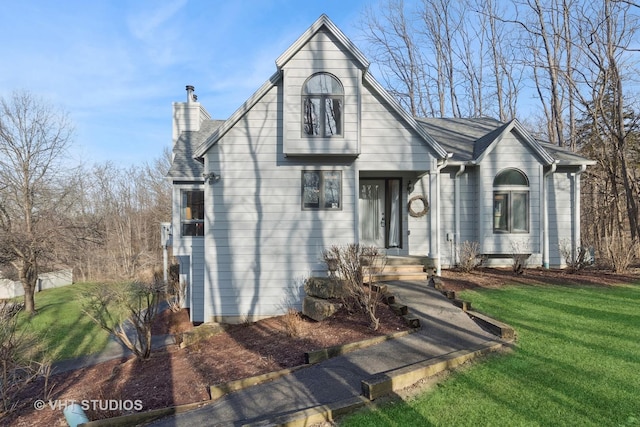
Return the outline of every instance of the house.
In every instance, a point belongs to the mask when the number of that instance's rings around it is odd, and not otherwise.
[[[422,257],[438,270],[456,264],[456,247],[463,241],[475,242],[494,264],[506,263],[514,251],[529,254],[529,266],[564,266],[559,246],[566,243],[575,251],[580,245],[580,175],[592,161],[534,139],[516,119],[505,124],[491,119],[417,119],[408,114],[371,75],[367,58],[324,14],[276,60],[276,72],[226,120],[213,120],[195,96],[193,86],[187,86],[187,100],[173,104],[173,163],[168,176],[173,184],[173,254],[179,260],[181,280],[188,283],[188,304],[192,321],[240,321],[278,315],[290,304],[300,304],[300,289],[305,277],[327,273],[321,255],[325,248],[357,242],[384,248],[388,255]]]

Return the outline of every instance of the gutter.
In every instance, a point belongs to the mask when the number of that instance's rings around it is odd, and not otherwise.
[[[548,187],[547,178],[556,171],[557,167],[557,159],[551,165],[550,170],[544,173],[542,182],[543,188],[543,195],[542,199],[543,207],[543,266],[545,269],[549,269],[549,229],[548,206]]]
[[[453,256],[455,266],[459,263],[457,250],[456,250],[459,244],[460,234],[460,203],[461,205],[460,199],[461,195],[460,186],[460,182],[459,177],[465,172],[466,166],[465,164],[459,164],[459,170],[456,172],[454,182],[454,204],[455,226],[453,244],[454,242],[454,252]]]
[[[453,153],[447,153],[446,156],[438,161],[435,166],[435,194],[436,198],[435,213],[435,251],[432,252],[432,257],[436,259],[435,265],[436,269],[435,275],[441,276],[441,270],[442,270],[440,257],[441,237],[441,211],[440,202],[441,198],[440,193],[441,188],[440,171],[448,165],[448,161],[453,155]]]
[[[574,220],[573,229],[572,254],[572,260],[576,262],[578,254],[578,249],[581,245],[581,233],[580,214],[581,208],[580,201],[581,197],[580,182],[580,175],[586,171],[586,164],[581,164],[579,170],[574,175],[574,205],[573,222]]]

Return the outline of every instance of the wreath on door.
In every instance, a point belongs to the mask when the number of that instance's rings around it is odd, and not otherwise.
[[[427,200],[425,196],[421,195],[416,195],[409,200],[408,205],[408,211],[410,216],[415,217],[421,217],[427,214],[429,210],[429,205]]]

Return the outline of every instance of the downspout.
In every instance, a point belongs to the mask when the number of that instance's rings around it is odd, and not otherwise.
[[[548,188],[547,177],[556,172],[557,166],[557,161],[554,161],[551,165],[550,170],[543,174],[543,180],[543,268],[549,269],[549,229],[548,206]]]
[[[436,253],[433,255],[436,260],[436,275],[441,276],[441,227],[441,209],[440,205],[441,197],[440,191],[441,187],[440,171],[448,165],[448,160],[452,155],[452,153],[447,153],[447,157],[444,158],[440,164],[436,164],[435,170],[436,190],[435,223],[436,232],[435,241]]]
[[[457,173],[455,174],[454,187],[455,198],[454,203],[455,226],[454,245],[454,264],[458,265],[459,262],[457,249],[459,244],[460,234],[460,182],[459,177],[465,172],[466,166],[465,164],[461,164]]]
[[[572,257],[573,261],[577,260],[578,253],[578,249],[581,244],[581,227],[580,220],[581,200],[580,194],[581,190],[580,181],[580,175],[586,171],[586,165],[581,165],[579,170],[574,174],[574,212],[573,216],[574,222],[574,230],[572,246]]]

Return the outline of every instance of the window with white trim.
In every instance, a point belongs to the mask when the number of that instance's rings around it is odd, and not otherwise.
[[[505,233],[518,234],[528,233],[530,229],[529,212],[529,181],[524,173],[516,169],[510,168],[502,171],[495,176],[493,184],[494,189],[493,198],[493,229],[494,233]]]
[[[204,191],[200,190],[183,190],[181,193],[181,236],[204,236]]]

